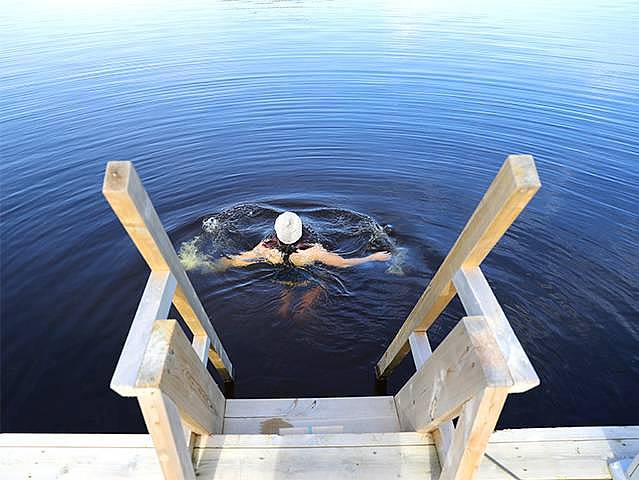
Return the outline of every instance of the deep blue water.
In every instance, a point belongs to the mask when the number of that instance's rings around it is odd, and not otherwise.
[[[295,310],[305,289],[297,286],[289,313],[278,313],[287,291],[264,266],[218,274],[192,270],[190,276],[237,370],[236,397],[375,394],[373,367],[428,282],[508,153],[529,153],[535,156],[543,187],[484,264],[484,270],[541,379],[541,387],[509,399],[499,426],[639,424],[639,49],[639,5],[634,1],[603,2],[348,2],[215,2],[140,6],[123,3],[61,2],[57,4],[5,6],[0,14],[0,44],[2,429],[6,431],[136,432],[145,430],[136,403],[109,391],[109,381],[147,277],[147,269],[99,192],[107,160],[133,160],[177,249],[200,233],[206,216],[242,202],[310,214],[328,207],[359,212],[394,227],[394,240],[403,250],[403,276],[389,274],[381,263],[333,273],[336,286],[305,311]],[[437,344],[463,312],[456,301],[431,330]],[[387,390],[393,394],[413,371],[409,357],[391,378]],[[348,219],[331,225],[348,230]]]

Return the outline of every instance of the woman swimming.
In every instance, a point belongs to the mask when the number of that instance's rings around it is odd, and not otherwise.
[[[316,263],[322,263],[329,266],[345,268],[373,261],[387,261],[391,259],[391,254],[385,251],[377,252],[365,257],[353,258],[346,258],[325,249],[323,245],[313,240],[308,230],[304,227],[300,218],[297,214],[287,211],[278,216],[275,222],[275,234],[263,240],[251,250],[235,255],[225,257],[216,262],[216,270],[225,270],[232,267],[242,267],[257,263],[283,264],[299,267]]]

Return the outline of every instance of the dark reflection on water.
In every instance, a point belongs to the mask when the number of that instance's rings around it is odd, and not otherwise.
[[[509,399],[500,426],[639,424],[638,288],[639,200],[638,116],[639,112],[639,10],[634,2],[459,3],[399,2],[389,3],[229,2],[163,6],[152,9],[129,5],[62,3],[53,8],[27,5],[3,12],[0,96],[2,235],[2,429],[10,431],[130,432],[144,430],[136,402],[119,398],[107,386],[145,282],[146,268],[99,193],[104,165],[110,159],[133,159],[176,247],[193,239],[207,214],[245,203],[308,213],[328,208],[360,212],[394,228],[392,238],[404,251],[401,276],[389,274],[382,263],[329,273],[337,283],[300,314],[303,292],[294,292],[288,312],[278,315],[286,290],[268,278],[273,269],[263,265],[216,275],[198,270],[189,273],[237,368],[237,397],[374,394],[373,366],[419,296],[507,153],[534,153],[544,187],[487,260],[485,272],[541,378],[541,387]],[[439,342],[463,312],[456,301],[432,329],[434,343]],[[408,360],[392,378],[388,390],[395,391],[413,370]],[[343,251],[357,254],[357,241]]]

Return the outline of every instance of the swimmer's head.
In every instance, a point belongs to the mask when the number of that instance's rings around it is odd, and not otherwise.
[[[279,241],[285,244],[292,244],[298,241],[302,236],[302,222],[299,216],[293,212],[287,211],[278,216],[275,222],[275,229],[276,235]]]

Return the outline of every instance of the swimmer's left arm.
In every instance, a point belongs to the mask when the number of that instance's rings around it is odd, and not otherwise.
[[[365,257],[353,258],[345,258],[335,253],[327,251],[324,247],[318,244],[309,249],[296,253],[290,257],[295,263],[301,265],[319,262],[329,266],[333,266],[341,268],[345,268],[373,261],[386,261],[390,260],[392,256],[389,252],[377,252]]]

